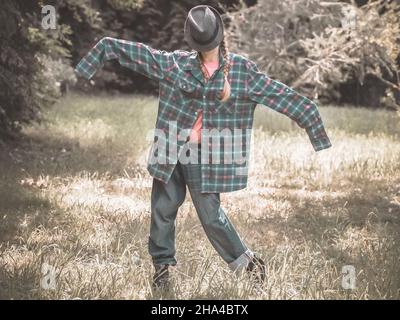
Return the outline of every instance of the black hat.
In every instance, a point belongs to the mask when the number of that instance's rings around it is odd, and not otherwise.
[[[224,27],[222,19],[217,10],[210,6],[206,5],[199,5],[192,8],[189,12],[184,25],[184,38],[185,40],[191,48],[197,51],[208,51],[213,49],[219,45],[223,38],[224,34]]]

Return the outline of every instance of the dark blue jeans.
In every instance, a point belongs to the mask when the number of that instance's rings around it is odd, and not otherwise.
[[[171,177],[167,184],[154,178],[152,183],[151,202],[151,223],[148,249],[154,264],[163,264],[176,265],[177,261],[175,255],[175,224],[178,210],[184,201],[186,194],[186,188],[187,186],[200,221],[208,238],[215,249],[225,262],[228,263],[230,268],[235,271],[241,270],[246,266],[253,255],[252,251],[248,249],[229,220],[220,204],[220,193],[200,193],[201,175],[200,164],[187,163],[183,164],[178,160]],[[190,148],[191,151],[198,149],[198,159],[201,159],[200,146],[192,144]]]

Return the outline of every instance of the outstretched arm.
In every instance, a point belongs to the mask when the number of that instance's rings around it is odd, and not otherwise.
[[[261,72],[253,61],[246,60],[247,70],[248,92],[250,99],[255,102],[271,108],[289,117],[297,123],[300,127],[305,129],[309,137],[315,151],[319,151],[331,147],[331,143],[325,131],[323,123],[316,104],[314,102],[303,96],[281,82],[270,79],[265,73]]]
[[[155,49],[141,42],[129,41],[107,37],[99,41],[77,65],[75,71],[87,79],[91,79],[98,70],[103,66],[105,62],[113,59],[117,59],[119,63],[123,66],[138,72],[152,79],[157,80],[163,79],[167,71],[171,70],[174,66],[173,53],[162,50]]]

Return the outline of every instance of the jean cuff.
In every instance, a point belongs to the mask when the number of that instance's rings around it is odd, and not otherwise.
[[[176,266],[177,262],[176,259],[158,260],[154,260],[153,258],[153,265],[154,267],[162,265]]]
[[[248,265],[251,260],[254,256],[254,253],[249,249],[247,249],[244,253],[237,258],[237,259],[230,263],[228,265],[231,270],[236,273],[239,273],[245,269]]]

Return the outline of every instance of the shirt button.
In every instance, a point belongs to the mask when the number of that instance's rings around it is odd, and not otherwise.
[[[206,95],[203,95],[204,100],[206,97]]]

